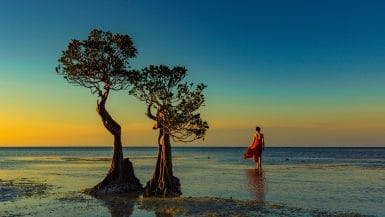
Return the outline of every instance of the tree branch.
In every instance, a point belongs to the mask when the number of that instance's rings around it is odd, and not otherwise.
[[[151,119],[155,121],[156,121],[156,118],[151,112],[152,103],[150,103],[147,108],[147,112],[146,115]]]

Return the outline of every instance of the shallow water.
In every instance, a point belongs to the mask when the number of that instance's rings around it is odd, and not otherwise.
[[[267,148],[263,156],[263,171],[257,172],[253,170],[254,164],[248,159],[243,161],[242,156],[246,148],[173,148],[174,175],[181,180],[183,196],[229,198],[279,204],[286,207],[329,212],[358,213],[366,215],[385,216],[385,148]],[[154,212],[141,209],[136,201],[124,206],[124,211],[119,204],[100,200],[80,194],[78,190],[93,186],[104,177],[109,167],[112,154],[111,148],[0,148],[0,216],[155,216]],[[125,155],[130,157],[135,169],[136,174],[143,184],[151,177],[156,159],[156,148],[124,148]]]

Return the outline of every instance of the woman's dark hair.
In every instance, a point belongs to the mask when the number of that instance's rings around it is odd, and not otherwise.
[[[258,125],[256,128],[256,131],[258,131],[258,133],[261,129]]]

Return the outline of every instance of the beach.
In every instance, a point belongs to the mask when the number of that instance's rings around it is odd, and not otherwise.
[[[97,148],[93,147],[84,147],[80,148],[1,148],[0,159],[0,216],[385,216],[383,204],[385,197],[385,148],[267,148],[264,155],[263,171],[257,172],[253,169],[254,165],[249,159],[241,159],[245,148],[224,148],[178,147],[173,149],[174,175],[181,180],[183,196],[176,198],[144,198],[140,195],[126,195],[95,198],[81,193],[82,189],[91,187],[104,178],[109,168],[112,151],[110,147]],[[140,147],[123,148],[125,156],[130,158],[133,163],[136,175],[144,185],[152,175],[156,159],[156,148]]]

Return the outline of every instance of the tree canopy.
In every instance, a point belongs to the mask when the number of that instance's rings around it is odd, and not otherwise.
[[[136,79],[133,80],[133,87],[129,93],[144,102],[148,105],[148,111],[147,115],[158,122],[161,126],[163,131],[171,136],[175,141],[187,142],[202,138],[204,138],[208,126],[207,122],[202,120],[198,111],[205,101],[203,91],[207,87],[203,83],[196,85],[192,83],[182,82],[186,75],[187,71],[184,67],[179,66],[171,68],[164,65],[156,66],[152,65],[136,72]],[[156,110],[156,116],[152,115],[151,110]]]
[[[120,90],[126,88],[129,83],[127,80],[131,77],[127,76],[129,67],[129,60],[136,56],[137,51],[133,44],[133,42],[128,35],[114,34],[110,32],[105,32],[95,29],[90,32],[87,40],[78,40],[74,39],[70,41],[67,50],[63,51],[60,59],[59,60],[60,64],[56,68],[56,72],[61,75],[70,83],[90,88],[93,94],[96,93],[101,97],[106,91],[113,90]]]

